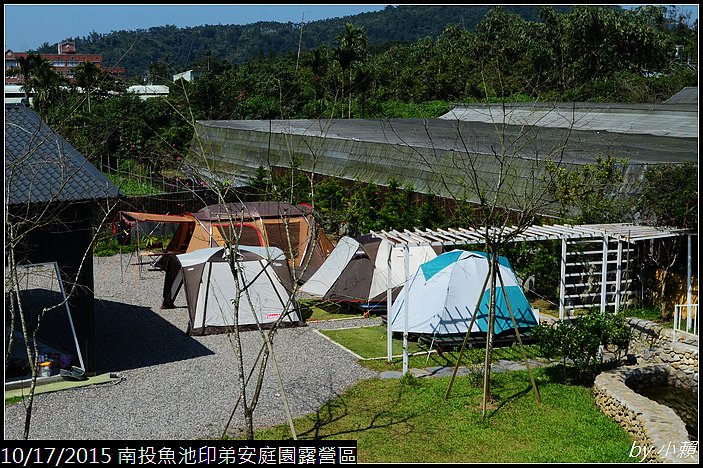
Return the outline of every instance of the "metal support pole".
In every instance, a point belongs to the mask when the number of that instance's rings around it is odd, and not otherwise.
[[[85,371],[85,367],[80,346],[75,329],[70,310],[63,283],[58,265],[59,264],[53,261],[53,264],[62,296],[63,296],[65,308],[72,333],[81,368],[81,369]]]
[[[560,288],[559,311],[559,316],[560,320],[563,320],[565,315],[565,295],[566,267],[567,241],[564,237],[563,237],[561,248],[560,273]]]
[[[409,299],[410,295],[409,286],[410,288],[409,280],[410,276],[409,257],[409,245],[405,243],[404,250],[404,257],[405,279],[404,283],[405,293],[405,298],[403,306],[404,312],[403,344],[403,375],[408,374],[408,338],[409,316]]]
[[[392,303],[392,259],[394,252],[396,246],[392,245],[389,250],[387,263],[388,267],[387,288],[387,296],[386,294],[387,302],[386,308],[387,328],[387,358],[388,362],[392,362],[392,328],[391,323],[392,319],[391,315]]]
[[[621,288],[622,274],[622,263],[623,243],[619,240],[618,242],[617,259],[616,275],[615,294],[615,311],[616,313],[620,310],[621,294],[622,286]]]
[[[602,265],[601,280],[601,296],[600,309],[601,313],[604,313],[606,308],[607,290],[607,271],[608,249],[608,239],[605,235],[603,238]]]
[[[687,237],[687,310],[686,329],[688,332],[691,328],[692,322],[692,306],[691,308],[692,300],[692,254],[691,233]]]

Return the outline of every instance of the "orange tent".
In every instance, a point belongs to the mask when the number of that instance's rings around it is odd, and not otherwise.
[[[314,273],[333,249],[334,245],[316,223],[310,207],[303,205],[294,205],[283,202],[248,202],[206,206],[198,212],[179,215],[166,215],[130,212],[120,212],[120,221],[130,227],[138,222],[175,223],[179,225],[164,253],[184,253],[205,248],[226,246],[228,240],[234,245],[261,246],[271,246],[280,248],[286,255],[296,272],[295,277],[305,280]],[[307,264],[305,271],[300,271]]]

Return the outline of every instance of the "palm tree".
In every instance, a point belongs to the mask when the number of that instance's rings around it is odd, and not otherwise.
[[[323,83],[328,66],[329,61],[328,56],[328,48],[324,45],[313,50],[310,56],[308,65],[311,71],[310,84],[312,85],[315,95],[315,99],[317,114],[318,116],[322,110],[321,103],[324,96]]]
[[[354,65],[358,62],[363,61],[366,57],[368,49],[368,39],[363,29],[355,27],[350,23],[345,23],[345,32],[337,37],[339,45],[336,49],[337,59],[342,70],[343,82],[343,92],[346,87],[349,101],[349,110],[348,117],[351,117],[351,84],[354,81],[352,76],[354,69]]]
[[[49,61],[45,59],[39,54],[29,54],[26,56],[16,58],[18,66],[8,70],[7,76],[16,76],[21,77],[22,85],[22,89],[25,95],[26,102],[29,102],[29,98],[30,94],[34,94],[33,106],[42,117],[46,117],[49,106],[61,91],[61,86],[66,84],[66,79],[56,72]]]
[[[41,117],[46,118],[50,105],[58,99],[62,91],[62,87],[66,85],[67,81],[63,76],[56,72],[48,60],[41,58],[35,65],[28,83],[26,84],[34,93],[34,100],[33,105]]]
[[[86,98],[88,106],[88,113],[91,113],[90,97],[96,87],[98,87],[102,72],[101,68],[89,61],[85,61],[74,68],[74,76],[75,84],[82,89],[83,94]]]
[[[82,91],[86,99],[88,106],[88,113],[91,113],[91,96],[106,97],[111,91],[124,92],[125,86],[123,82],[111,75],[109,71],[89,61],[85,61],[74,68],[74,82]]]
[[[22,87],[25,97],[26,102],[29,102],[29,95],[32,90],[31,76],[33,71],[43,59],[40,55],[31,53],[26,56],[21,56],[16,58],[17,66],[10,69],[7,73],[7,77],[21,77]]]

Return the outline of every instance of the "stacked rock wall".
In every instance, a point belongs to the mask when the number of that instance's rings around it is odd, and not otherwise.
[[[597,376],[593,388],[596,405],[606,414],[628,431],[634,441],[633,448],[637,446],[640,461],[660,462],[697,463],[699,458],[697,453],[685,457],[681,457],[681,449],[690,443],[685,424],[671,408],[657,403],[635,392],[630,386],[663,384],[669,382],[669,367],[664,364],[653,364],[645,366],[625,366],[608,372],[604,372]]]
[[[628,353],[635,358],[637,363],[666,364],[670,366],[671,379],[678,381],[675,385],[695,392],[698,392],[698,340],[690,335],[678,334],[677,341],[673,342],[673,330],[665,328],[654,322],[635,318],[630,318],[629,323],[633,336],[628,349]]]
[[[630,318],[629,324],[633,334],[628,351],[630,359],[636,361],[636,365],[621,367],[598,375],[593,386],[593,392],[597,406],[629,432],[633,439],[640,461],[698,463],[698,453],[683,452],[687,456],[682,456],[681,448],[691,446],[684,421],[670,408],[657,403],[635,392],[632,388],[668,384],[698,393],[698,342],[696,337],[685,335],[677,336],[677,341],[673,341],[673,331],[648,320]]]

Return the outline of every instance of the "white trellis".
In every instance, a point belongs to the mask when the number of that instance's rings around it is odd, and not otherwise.
[[[581,301],[580,307],[599,306],[601,311],[605,311],[607,306],[614,306],[616,311],[620,309],[623,295],[632,279],[627,274],[627,255],[632,251],[631,247],[640,241],[688,235],[688,270],[687,280],[688,290],[687,301],[690,306],[692,295],[691,251],[691,237],[697,233],[685,229],[656,227],[623,223],[609,224],[531,226],[511,236],[519,228],[515,227],[495,228],[459,228],[391,231],[370,232],[373,236],[388,240],[394,246],[389,250],[388,269],[387,312],[391,309],[392,299],[391,276],[391,257],[397,249],[403,248],[405,260],[405,280],[403,284],[407,286],[411,273],[409,269],[409,245],[453,246],[484,243],[486,232],[493,237],[499,235],[503,238],[509,238],[510,242],[561,240],[559,318],[563,319],[567,311],[567,299],[572,299],[566,291],[577,287],[579,275],[568,273],[569,246],[579,242],[597,246],[587,251],[594,258],[588,261],[590,265],[600,267],[595,270],[601,276],[592,279],[597,292],[589,292],[590,301]],[[408,308],[406,300],[403,312],[405,316],[403,339],[403,373],[408,373],[408,341],[407,322]],[[387,341],[388,361],[392,361],[392,337],[391,320],[387,318]]]

